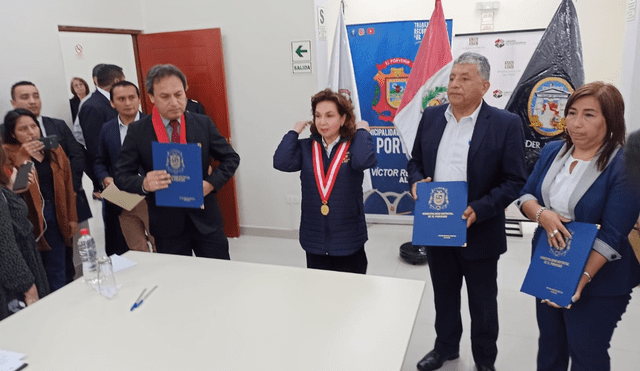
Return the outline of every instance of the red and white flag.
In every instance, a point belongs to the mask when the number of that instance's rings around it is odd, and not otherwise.
[[[452,64],[452,57],[445,20],[442,7],[441,0],[436,0],[435,8],[427,27],[407,81],[407,85],[400,104],[394,119],[394,123],[407,155],[410,158],[420,120],[424,109],[429,106],[447,103],[446,91]]]
[[[344,19],[343,11],[341,10],[337,21],[332,52],[329,69],[329,75],[328,88],[344,95],[351,99],[354,109],[355,118],[356,122],[361,120],[361,114],[357,88],[348,36]],[[369,170],[364,170],[363,191],[368,191],[372,189],[372,185],[371,176]]]

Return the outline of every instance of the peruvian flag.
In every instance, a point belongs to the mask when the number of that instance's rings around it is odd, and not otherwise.
[[[452,57],[445,20],[442,7],[441,0],[436,0],[434,10],[429,22],[409,76],[404,94],[400,105],[395,116],[394,121],[398,134],[403,144],[406,155],[410,158],[418,127],[423,111],[427,106],[447,103],[446,90],[452,65]]]
[[[343,13],[342,8],[337,21],[331,58],[329,68],[329,76],[328,87],[335,92],[339,92],[349,98],[353,105],[356,122],[361,120],[361,114],[357,88],[353,66],[350,46]],[[372,184],[370,170],[364,170],[363,191],[366,192],[372,189]]]

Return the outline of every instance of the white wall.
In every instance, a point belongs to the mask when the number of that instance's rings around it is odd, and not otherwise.
[[[143,0],[143,7],[146,21],[145,28],[146,33],[220,27],[222,32],[233,146],[242,159],[236,176],[241,227],[261,227],[291,229],[298,227],[297,211],[300,204],[286,204],[286,195],[300,196],[299,174],[284,174],[273,169],[272,156],[281,138],[298,120],[311,118],[310,109],[310,98],[317,90],[316,74],[302,75],[293,75],[291,64],[291,42],[299,40],[315,40],[315,9],[313,0],[283,0],[275,2],[236,0],[232,1],[182,0],[182,7],[174,7],[174,0]],[[315,43],[311,53],[315,56]]]
[[[629,133],[640,129],[640,105],[637,103],[640,102],[640,71],[637,70],[640,65],[640,48],[638,44],[640,40],[640,9],[636,8],[631,13],[625,25],[625,46],[623,54],[623,65],[622,74],[623,78],[620,85],[621,91],[625,100],[625,116],[627,128]]]
[[[29,80],[36,84],[40,92],[43,104],[43,115],[65,119],[69,124],[71,117],[68,99],[69,83],[66,78],[58,32],[58,25],[135,29],[143,29],[142,9],[140,0],[112,0],[108,2],[97,0],[53,0],[49,1],[39,0],[0,0],[0,42],[3,52],[0,63],[0,114],[3,118],[7,111],[11,109],[10,100],[10,86],[20,80]]]
[[[240,221],[242,227],[285,229],[296,228],[298,223],[296,211],[300,206],[287,204],[287,195],[299,195],[299,174],[283,174],[272,169],[272,154],[281,138],[297,120],[309,118],[309,98],[318,88],[314,76],[292,76],[290,68],[290,42],[296,40],[314,40],[315,12],[314,1],[284,0],[278,2],[183,0],[180,8],[172,7],[173,0],[143,0],[143,12],[145,16],[145,32],[159,32],[218,27],[222,29],[233,143],[242,159],[237,175]],[[582,34],[587,81],[599,79],[619,84],[622,59],[625,1],[580,0],[576,3]],[[428,19],[433,11],[434,1],[416,0],[346,0],[345,18],[348,24],[420,19]],[[546,28],[561,0],[502,0],[495,17],[495,31],[541,28]],[[454,34],[478,32],[480,27],[480,14],[475,8],[476,0],[443,0],[445,18],[453,18]],[[332,43],[340,0],[326,0],[327,40]],[[328,63],[328,55],[322,55],[319,63]]]
[[[72,77],[80,77],[87,81],[91,90],[95,89],[92,79],[92,71],[95,65],[102,63],[114,64],[123,68],[123,72],[126,78],[137,86],[138,85],[136,65],[133,42],[131,35],[122,34],[89,33],[69,32],[59,32],[59,36],[62,56],[64,64],[66,80],[70,84]],[[81,45],[83,49],[82,54],[76,53],[76,45]],[[73,97],[69,88],[67,89],[69,98]]]
[[[313,0],[282,0],[275,2],[252,0],[181,0],[178,7],[174,0],[60,0],[55,1],[31,0],[0,0],[0,41],[4,52],[0,62],[0,111],[3,115],[9,108],[9,88],[13,82],[26,78],[36,83],[42,94],[44,114],[69,120],[68,87],[60,49],[57,25],[139,29],[147,33],[218,27],[222,29],[233,143],[242,159],[237,175],[240,221],[241,226],[289,230],[297,227],[299,205],[286,204],[287,195],[300,195],[298,174],[284,174],[272,169],[272,155],[281,138],[297,120],[310,118],[309,97],[318,90],[316,75],[292,75],[289,42],[299,40],[315,40],[315,21],[316,11]],[[621,80],[623,41],[626,0],[582,0],[576,2],[582,34],[587,82],[598,79],[619,84]],[[345,18],[348,24],[429,18],[433,10],[433,0],[346,0]],[[495,18],[495,32],[546,27],[561,0],[503,0]],[[454,34],[479,31],[480,15],[475,9],[476,0],[443,0],[445,17],[454,19]],[[331,45],[340,0],[326,0],[327,39]],[[316,58],[315,42],[311,51]],[[318,57],[326,63],[327,55]]]

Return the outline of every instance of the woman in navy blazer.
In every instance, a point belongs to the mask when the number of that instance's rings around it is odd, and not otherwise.
[[[377,162],[376,154],[368,124],[363,121],[356,123],[352,103],[341,94],[325,89],[312,97],[312,111],[314,118],[312,122],[300,121],[284,136],[273,157],[274,168],[287,172],[300,172],[302,188],[302,213],[299,238],[307,258],[307,267],[364,274],[367,268],[367,260],[363,245],[368,239],[364,212],[362,187],[364,170],[375,166]],[[310,125],[311,138],[298,139],[305,127]],[[325,198],[321,195],[319,183],[326,174]],[[314,169],[314,165],[320,166]]]
[[[565,248],[564,237],[570,236],[562,222],[574,221],[597,224],[601,226],[570,307],[561,308],[546,298],[536,303],[538,327],[540,331],[537,371],[567,370],[570,358],[572,371],[585,370],[610,371],[608,350],[613,332],[629,302],[632,289],[640,283],[640,267],[627,238],[640,212],[640,204],[629,187],[625,173],[622,147],[625,140],[624,103],[621,94],[613,85],[595,82],[580,87],[571,95],[565,107],[566,127],[562,141],[552,142],[546,145],[517,202],[528,218],[539,223],[533,238],[533,247],[540,238],[547,238],[552,246]]]

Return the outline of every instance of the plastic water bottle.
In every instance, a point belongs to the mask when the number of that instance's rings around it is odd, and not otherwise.
[[[96,264],[97,258],[97,253],[95,241],[90,235],[88,229],[84,228],[80,232],[80,237],[77,242],[77,247],[83,263],[83,274],[85,282],[92,284],[97,284],[97,268]]]

